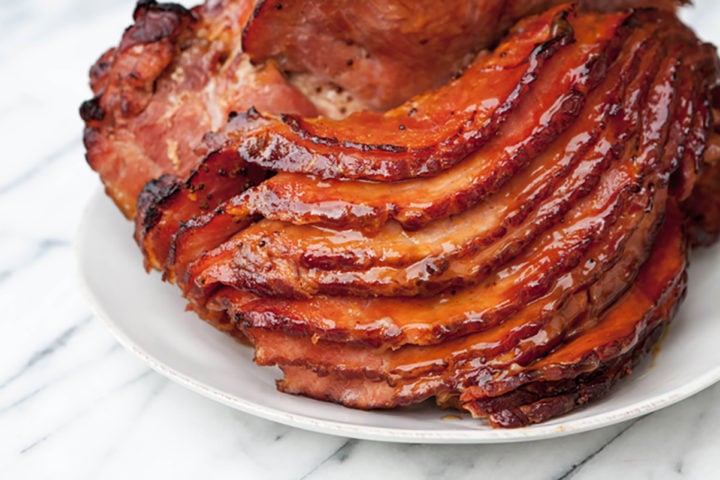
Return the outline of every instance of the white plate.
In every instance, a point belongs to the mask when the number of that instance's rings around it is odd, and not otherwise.
[[[98,191],[87,207],[79,230],[76,244],[81,282],[98,316],[104,319],[120,343],[162,374],[184,386],[212,399],[251,414],[295,427],[342,436],[386,441],[440,443],[495,443],[532,440],[572,434],[613,424],[646,414],[679,401],[720,380],[720,349],[716,347],[720,332],[720,314],[715,303],[720,295],[720,247],[694,253],[688,296],[657,356],[616,387],[605,399],[550,422],[519,429],[497,430],[467,416],[451,420],[446,412],[427,404],[415,408],[367,412],[277,392],[274,383],[279,371],[252,363],[252,350],[219,332],[184,310],[185,304],[176,287],[162,282],[157,274],[145,274],[140,253],[132,239],[132,228],[105,195]]]

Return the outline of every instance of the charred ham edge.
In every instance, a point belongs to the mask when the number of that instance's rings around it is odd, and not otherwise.
[[[698,171],[695,185],[688,185],[689,182],[675,182],[683,184],[682,192],[686,192],[692,187],[690,195],[686,198],[680,197],[684,200],[682,206],[687,215],[687,226],[690,240],[693,245],[709,245],[715,242],[720,234],[720,205],[716,200],[720,194],[720,62],[717,56],[714,45],[704,44],[706,62],[697,64],[698,74],[705,80],[704,85],[711,93],[702,105],[705,109],[704,122],[697,122],[694,131],[693,140],[686,150],[695,154],[697,163],[693,164],[692,161],[683,161],[684,171]]]
[[[683,143],[678,165],[678,171],[671,179],[671,192],[681,203],[688,199],[703,172],[706,158],[705,152],[712,144],[709,137],[713,129],[712,110],[710,103],[713,84],[718,81],[720,72],[720,64],[714,47],[708,44],[702,44],[688,53],[684,61],[686,73],[685,82],[693,84],[693,93],[692,98],[688,100],[687,108],[695,114],[689,123],[675,122],[674,127],[678,134],[683,134],[689,138]]]
[[[146,183],[167,173],[185,179],[208,151],[200,147],[205,133],[222,128],[231,112],[256,107],[272,113],[284,112],[310,116],[318,114],[314,105],[287,80],[272,62],[254,68],[236,40],[252,9],[252,0],[227,0],[222,2],[207,2],[188,11],[180,5],[141,1],[134,14],[135,22],[124,34],[119,47],[106,52],[92,68],[90,75],[94,98],[81,106],[81,114],[86,124],[84,138],[89,165],[99,173],[108,193],[128,219],[135,216],[137,198]]]
[[[95,93],[104,91],[109,88],[128,88],[148,95],[152,90],[152,83],[167,63],[157,65],[154,71],[145,71],[140,68],[131,72],[113,72],[114,61],[122,61],[121,54],[131,54],[142,59],[141,55],[147,47],[156,52],[167,50],[190,26],[198,21],[197,13],[175,3],[161,3],[151,0],[139,0],[133,14],[134,24],[126,29],[122,37],[120,45],[107,51],[92,67],[90,73],[91,88]],[[105,112],[97,112],[94,107],[98,107],[99,97],[82,103],[81,114],[89,120],[103,120]],[[145,102],[123,104],[120,112],[113,110],[109,113],[128,115],[136,114],[146,106]],[[126,101],[143,100],[127,96]]]
[[[166,276],[177,284],[186,296],[195,288],[191,274],[193,265],[207,262],[207,250],[219,245],[225,245],[226,240],[238,231],[242,230],[253,222],[257,221],[257,217],[231,215],[226,213],[223,203],[212,212],[193,218],[182,224],[173,236],[164,271]],[[197,307],[195,311],[203,312],[202,306],[196,302],[190,307]]]
[[[654,72],[650,65],[660,65],[660,48],[656,43],[653,50],[648,32],[636,31],[627,41],[628,49],[612,68],[604,84],[592,93],[580,118],[543,154],[499,191],[477,207],[447,221],[438,221],[419,231],[400,234],[395,224],[388,224],[376,234],[367,235],[360,231],[336,232],[305,225],[296,226],[265,220],[253,225],[231,239],[238,248],[219,251],[211,267],[223,276],[214,278],[221,283],[264,294],[306,297],[319,293],[338,295],[407,296],[435,294],[444,289],[460,287],[474,283],[516,254],[563,215],[578,199],[590,192],[617,149],[626,141],[627,126],[606,129],[612,111],[620,104],[629,80],[636,79],[641,58],[644,62],[640,72]]]
[[[598,195],[579,201],[561,226],[553,228],[553,232],[480,285],[462,290],[455,295],[451,291],[428,299],[409,298],[405,299],[386,298],[366,299],[338,297],[318,297],[306,300],[266,299],[248,300],[248,293],[236,294],[243,299],[237,302],[230,301],[233,314],[249,326],[287,329],[335,340],[346,338],[361,341],[388,342],[396,346],[406,343],[435,343],[446,337],[482,330],[493,326],[524,304],[545,294],[557,279],[576,266],[592,243],[602,237],[631,196],[640,192],[646,173],[660,162],[662,143],[656,145],[651,137],[666,138],[668,126],[664,121],[670,114],[675,97],[672,88],[678,61],[672,54],[665,62],[658,81],[652,92],[646,117],[659,120],[647,124],[638,152],[626,148],[621,168],[613,168],[602,178]],[[628,157],[637,154],[637,159],[632,163]],[[631,109],[626,115],[638,115]]]
[[[233,152],[214,152],[207,157],[184,182],[166,175],[148,183],[138,198],[138,210],[135,221],[135,238],[143,253],[147,269],[153,268],[165,270],[173,238],[180,227],[194,217],[211,212],[232,195],[266,179],[266,172],[256,165],[244,164]]]
[[[111,147],[107,129],[141,113],[151,101],[156,81],[172,63],[179,40],[189,34],[198,20],[196,14],[177,4],[159,4],[153,0],[138,1],[133,16],[135,23],[125,31],[119,46],[111,49],[101,56],[90,71],[90,83],[95,97],[81,104],[80,115],[85,122],[84,139],[87,160],[91,167],[99,173],[105,185],[107,194],[112,198],[127,218],[133,218],[137,193],[134,186],[129,189],[128,184],[141,186],[147,181],[160,176],[163,172],[159,165],[137,152],[137,156],[142,158],[133,169],[125,168],[122,156]]]
[[[432,221],[458,214],[485,200],[531,160],[542,152],[578,115],[584,102],[584,96],[606,73],[602,70],[617,52],[608,51],[608,39],[615,35],[615,41],[620,42],[628,32],[613,22],[602,27],[593,39],[586,39],[587,33],[575,44],[562,50],[548,63],[527,99],[520,103],[494,139],[464,160],[461,165],[431,178],[422,178],[389,184],[385,183],[330,180],[319,182],[315,178],[299,174],[282,173],[233,200],[233,212],[237,214],[250,211],[268,218],[297,224],[312,223],[337,229],[352,228],[375,232],[390,219],[398,221],[405,229],[414,230],[427,225]],[[577,32],[591,30],[588,25],[578,25]],[[577,67],[583,74],[567,76],[567,72],[575,72]],[[582,60],[575,57],[584,53],[590,54]],[[585,43],[594,45],[586,50],[581,47]],[[578,66],[587,61],[586,70]],[[422,201],[418,200],[417,192],[422,192]],[[671,31],[680,24],[672,23]],[[604,59],[600,52],[611,58]]]
[[[507,402],[508,406],[504,406],[494,409],[484,406],[482,402],[469,404],[467,408],[476,417],[486,417],[492,428],[517,428],[543,422],[562,415],[601,399],[609,393],[614,384],[631,373],[635,365],[647,355],[662,336],[666,326],[667,319],[646,335],[640,344],[622,358],[612,362],[601,370],[580,376],[576,379],[559,382],[540,382],[514,394],[513,402]]]
[[[278,388],[287,393],[299,394],[361,408],[386,408],[416,403],[436,394],[439,402],[467,409],[476,416],[488,417],[488,406],[493,406],[491,424],[506,426],[520,426],[509,422],[499,423],[501,412],[527,404],[526,410],[537,409],[546,403],[550,414],[535,414],[544,420],[568,412],[568,408],[558,408],[557,401],[566,406],[568,398],[561,394],[574,395],[573,408],[599,397],[590,395],[587,386],[595,384],[589,380],[607,377],[609,382],[604,389],[629,372],[613,370],[614,365],[630,366],[626,359],[639,357],[646,352],[658,337],[656,328],[669,319],[684,288],[684,243],[676,219],[673,226],[663,229],[650,257],[641,270],[637,280],[643,285],[653,284],[653,292],[661,291],[653,303],[647,304],[651,294],[636,284],[608,310],[599,324],[607,329],[618,325],[629,336],[616,335],[605,343],[596,345],[590,356],[596,355],[593,362],[582,356],[577,364],[566,363],[561,366],[564,375],[555,373],[545,377],[537,375],[534,382],[523,389],[508,392],[505,397],[479,399],[467,394],[470,399],[458,402],[456,398],[460,391],[461,400],[474,386],[463,390],[462,380],[454,379],[449,380],[441,375],[427,375],[425,384],[420,387],[411,384],[397,387],[385,381],[373,381],[367,378],[347,377],[333,371],[318,373],[302,366],[291,365],[281,366],[285,377],[278,382]],[[546,358],[552,358],[556,353],[565,351],[566,345],[561,345]],[[573,341],[582,342],[585,337],[579,336]],[[641,301],[645,309],[636,309]],[[664,265],[665,258],[673,258]],[[605,372],[619,372],[609,376]],[[483,381],[476,377],[475,382]]]
[[[463,76],[447,85],[382,114],[367,111],[359,112],[340,121],[321,117],[312,119],[289,115],[277,117],[264,114],[238,116],[224,132],[232,148],[236,148],[243,159],[279,171],[299,171],[327,178],[359,178],[389,181],[434,174],[452,166],[493,136],[542,71],[547,59],[572,40],[573,34],[568,18],[573,11],[569,6],[563,6],[520,22],[505,42],[492,52],[480,55]]]

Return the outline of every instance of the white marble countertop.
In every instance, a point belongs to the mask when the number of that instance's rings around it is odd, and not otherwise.
[[[78,105],[89,96],[87,69],[103,50],[117,43],[121,31],[130,21],[134,0],[0,0],[0,136],[4,150],[0,183],[0,479],[213,478],[311,479],[358,478],[520,478],[525,479],[614,478],[720,478],[720,384],[666,409],[629,422],[586,433],[550,440],[504,445],[407,445],[354,440],[311,433],[259,419],[210,401],[165,379],[117,344],[102,322],[95,318],[77,286],[73,238],[85,204],[99,183],[84,161]],[[720,44],[720,1],[695,0],[696,7],[683,13],[704,38]]]

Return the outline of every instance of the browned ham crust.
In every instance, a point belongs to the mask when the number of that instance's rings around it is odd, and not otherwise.
[[[135,23],[126,30],[118,47],[108,50],[91,69],[91,86],[95,97],[82,105],[81,113],[86,123],[84,138],[89,164],[100,174],[108,193],[127,217],[134,217],[137,197],[145,184],[163,174],[174,174],[182,178],[188,175],[202,157],[196,150],[206,132],[220,129],[226,123],[229,113],[256,106],[264,111],[315,115],[315,106],[290,84],[271,62],[259,67],[251,66],[237,39],[253,7],[251,0],[228,0],[216,1],[188,10],[179,5],[143,0],[138,3],[134,15]]]

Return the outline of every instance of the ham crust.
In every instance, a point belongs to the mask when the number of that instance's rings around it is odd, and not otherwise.
[[[81,114],[86,124],[84,138],[88,164],[99,173],[108,193],[128,218],[135,217],[137,197],[146,183],[164,174],[173,174],[184,179],[202,158],[203,152],[197,150],[206,132],[221,129],[232,111],[243,111],[253,106],[271,112],[295,113],[312,116],[317,113],[314,105],[293,86],[272,63],[253,67],[237,39],[253,8],[251,0],[225,0],[213,2],[188,10],[179,5],[143,0],[138,3],[134,13],[134,24],[125,31],[118,47],[108,50],[91,69],[90,77],[94,97],[82,105]]]

